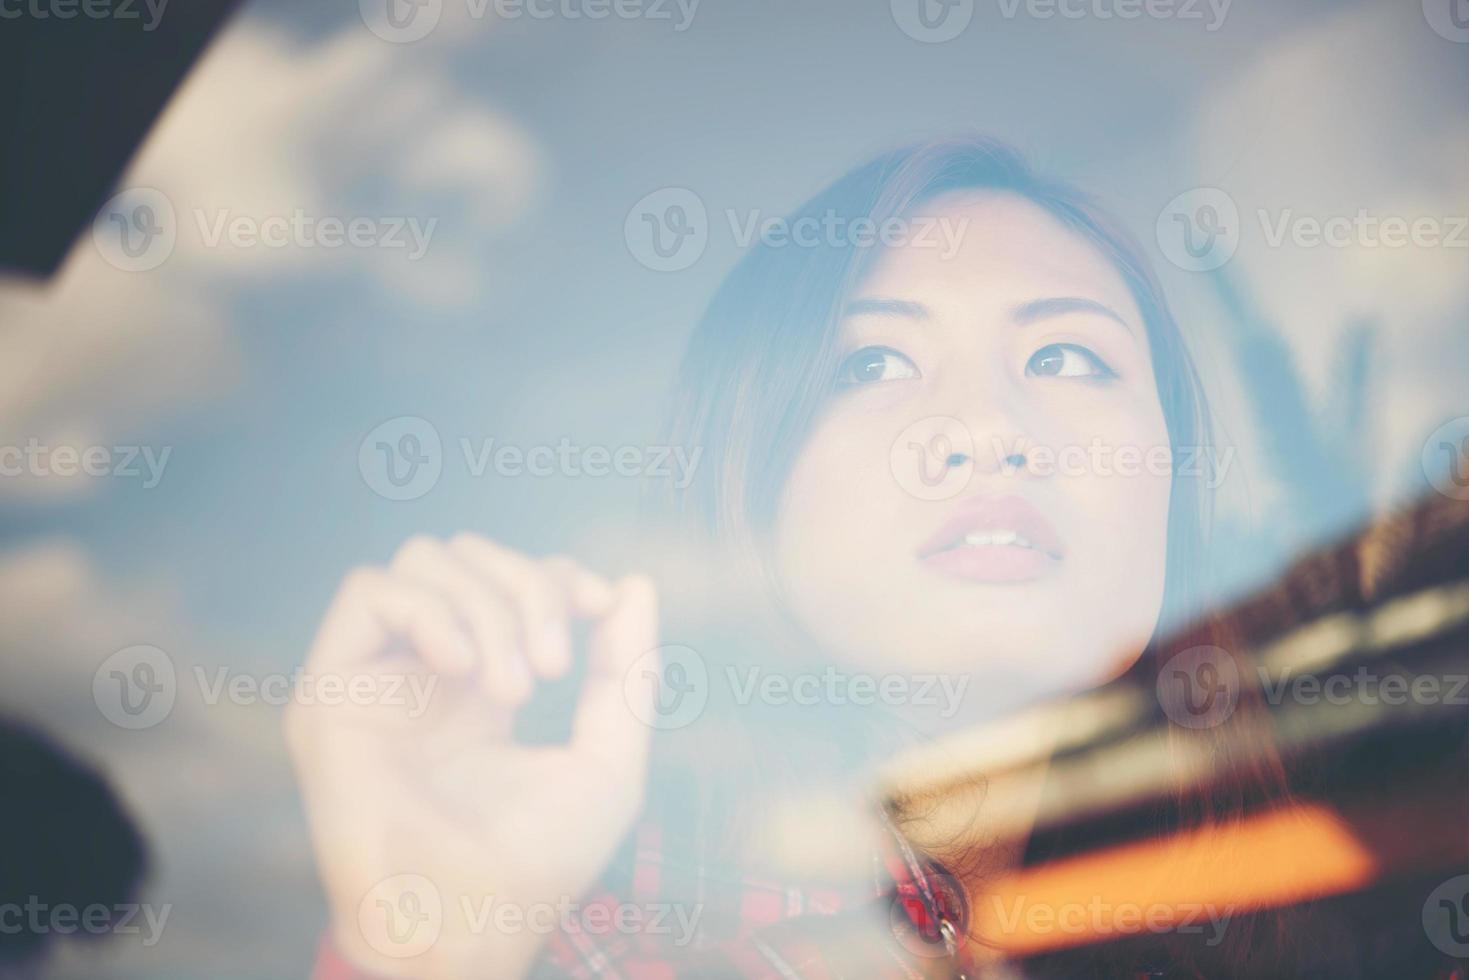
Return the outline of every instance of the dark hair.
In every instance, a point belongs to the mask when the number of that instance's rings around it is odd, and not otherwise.
[[[754,569],[764,564],[762,538],[773,526],[783,485],[831,389],[837,370],[837,342],[842,310],[881,253],[851,240],[810,248],[752,247],[724,281],[692,335],[682,367],[670,420],[670,444],[702,447],[705,465],[691,486],[662,500],[675,525]],[[1138,242],[1092,200],[1064,182],[1042,177],[1011,147],[988,137],[966,136],[925,142],[888,152],[847,174],[793,212],[791,222],[834,214],[847,221],[869,219],[876,227],[948,192],[972,190],[1013,193],[1043,209],[1099,251],[1119,273],[1139,307],[1150,343],[1154,376],[1175,460],[1185,448],[1197,458],[1210,461],[1211,423],[1203,385],[1148,257]],[[1249,802],[1288,798],[1266,719],[1247,688],[1229,724],[1205,731],[1173,730],[1169,737],[1191,741],[1190,757],[1218,764],[1220,777],[1201,788],[1180,774],[1178,790],[1151,831],[1164,834],[1182,825],[1233,820]],[[1191,629],[1175,634],[1191,644],[1210,643],[1244,654],[1206,618],[1205,544],[1211,517],[1208,474],[1174,472],[1170,502],[1166,585],[1159,632],[1133,670],[1150,681],[1170,655],[1183,647],[1160,639],[1168,627],[1192,622]],[[1243,963],[1258,935],[1238,935],[1220,955]]]
[[[0,808],[0,838],[5,852],[0,861],[0,906],[22,907],[32,899],[52,908],[66,906],[77,909],[103,905],[110,921],[120,904],[132,901],[144,872],[147,857],[142,837],[103,778],[35,732],[0,719],[0,790],[5,802]],[[0,930],[0,976],[22,975],[38,960],[54,937],[51,932],[30,930],[28,917],[23,917],[19,928]]]
[[[786,476],[831,388],[819,379],[836,377],[836,338],[843,306],[881,253],[854,241],[836,241],[814,248],[752,248],[725,279],[692,335],[680,372],[671,419],[672,444],[702,446],[706,464],[692,485],[666,500],[684,529],[707,534],[720,544],[748,554],[773,519]],[[950,190],[1010,191],[1040,206],[1099,250],[1117,268],[1140,308],[1151,347],[1155,379],[1173,448],[1192,447],[1200,459],[1212,459],[1207,403],[1198,374],[1145,252],[1121,225],[1070,185],[1040,176],[1008,145],[987,137],[973,136],[924,142],[884,154],[843,177],[797,209],[791,220],[835,214],[847,220],[870,219],[877,227]],[[1169,533],[1168,618],[1183,617],[1198,608],[1200,554],[1208,518],[1207,475],[1174,478]]]

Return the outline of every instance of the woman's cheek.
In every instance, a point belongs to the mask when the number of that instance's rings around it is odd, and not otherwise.
[[[1097,606],[1093,611],[1097,623],[1104,624],[1113,645],[1122,645],[1152,632],[1161,607],[1166,570],[1167,536],[1172,485],[1171,460],[1165,427],[1134,424],[1090,433],[1094,451],[1083,474],[1064,481],[1081,522],[1079,533],[1084,537],[1087,560],[1076,569]]]
[[[1135,475],[1159,469],[1157,456],[1168,451],[1170,443],[1162,410],[1155,391],[1135,391],[1130,384],[1120,381],[1104,384],[1081,382],[1059,382],[1047,387],[1034,422],[1046,431],[1037,433],[1035,444],[1046,447],[1054,458],[1068,460],[1062,474],[1086,475],[1077,470],[1100,475]]]
[[[878,412],[845,412],[827,419],[816,429],[799,456],[786,489],[782,510],[792,519],[801,517],[806,530],[793,526],[786,529],[807,540],[817,535],[830,540],[824,541],[828,548],[854,538],[864,540],[873,523],[890,513],[899,496],[889,463],[890,438]]]
[[[776,532],[776,550],[782,576],[795,596],[823,596],[824,605],[861,593],[860,584],[875,585],[883,570],[891,567],[895,550],[901,550],[905,508],[914,505],[895,480],[889,460],[895,422],[872,412],[845,412],[827,417],[815,430],[798,457],[784,490]]]

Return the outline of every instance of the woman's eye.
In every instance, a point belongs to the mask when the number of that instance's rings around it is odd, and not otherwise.
[[[1082,346],[1070,344],[1051,344],[1036,351],[1027,363],[1026,373],[1034,376],[1053,377],[1081,377],[1104,378],[1115,377],[1115,372],[1093,352]]]
[[[860,349],[847,357],[842,363],[838,372],[838,383],[843,386],[851,386],[914,378],[918,376],[918,370],[911,360],[904,355],[890,348],[873,346]]]

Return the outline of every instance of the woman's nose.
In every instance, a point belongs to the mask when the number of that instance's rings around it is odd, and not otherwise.
[[[973,462],[979,472],[992,473],[1000,472],[1011,473],[1024,469],[1028,460],[1026,453],[1017,449],[1007,452],[986,452],[977,445],[973,453],[958,451],[950,453],[945,462],[946,467],[954,469]]]
[[[1032,434],[1027,424],[1026,390],[1001,371],[993,371],[981,381],[966,379],[966,384],[952,392],[958,421],[967,429],[967,439],[954,448],[966,450],[967,459],[953,461],[958,464],[972,462],[976,473],[1012,475],[1024,471],[1028,462]]]
[[[991,410],[984,413],[972,412],[963,417],[946,414],[928,416],[906,427],[891,446],[891,462],[893,473],[901,486],[920,499],[933,500],[947,499],[970,489],[976,479],[988,481],[1000,477],[1031,473],[1029,455],[1030,439],[1012,415]]]

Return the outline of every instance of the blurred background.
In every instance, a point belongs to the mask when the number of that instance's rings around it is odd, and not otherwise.
[[[351,564],[384,560],[405,536],[472,528],[533,552],[569,551],[613,572],[632,566],[638,480],[632,477],[497,472],[483,457],[500,446],[657,447],[665,395],[685,336],[742,247],[728,214],[777,217],[873,152],[936,133],[977,129],[1010,141],[1123,216],[1152,252],[1214,396],[1221,424],[1220,590],[1237,595],[1390,505],[1430,491],[1467,492],[1436,447],[1469,437],[1469,10],[1462,0],[1333,3],[966,0],[919,9],[917,0],[656,0],[599,7],[596,0],[299,2],[246,0],[205,51],[129,165],[109,202],[51,279],[0,278],[0,446],[17,448],[0,483],[1,709],[34,722],[107,771],[152,844],[147,902],[172,906],[161,942],[137,934],[60,952],[55,977],[299,976],[320,934],[324,914],[274,704],[211,703],[196,676],[265,678],[295,669],[337,581]],[[156,718],[119,718],[100,708],[93,682],[138,645],[162,650],[177,673],[177,698]],[[362,219],[363,244],[326,248],[293,232],[276,245],[229,232],[299,215],[301,228]],[[1392,246],[1360,220],[1338,242],[1313,240],[1308,224],[1366,216],[1429,222],[1415,240]],[[662,256],[642,216],[693,201],[691,248]],[[53,455],[74,446],[89,468]]]

